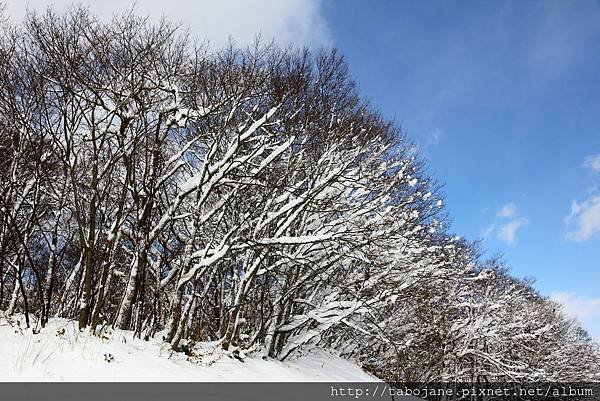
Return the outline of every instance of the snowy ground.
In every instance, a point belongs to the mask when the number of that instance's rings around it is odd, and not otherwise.
[[[204,344],[198,351],[199,356],[192,361],[184,354],[171,352],[169,348],[157,338],[146,341],[133,338],[132,333],[117,331],[109,338],[102,338],[79,332],[75,322],[57,319],[52,320],[49,325],[38,334],[33,334],[31,329],[27,330],[19,328],[14,320],[10,322],[0,316],[0,381],[176,381],[180,382],[197,381],[235,381],[242,382],[269,381],[342,381],[351,382],[377,380],[348,361],[323,351],[315,350],[299,357],[281,362],[273,359],[263,360],[260,355],[248,357],[242,362],[229,356],[213,344]]]

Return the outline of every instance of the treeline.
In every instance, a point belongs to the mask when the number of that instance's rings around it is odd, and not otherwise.
[[[438,185],[426,173],[413,145],[359,96],[342,57],[333,50],[318,53],[259,44],[216,51],[194,43],[166,20],[154,25],[129,13],[107,23],[99,22],[84,9],[74,9],[67,14],[30,14],[21,25],[2,24],[0,51],[0,308],[6,315],[24,314],[26,326],[44,326],[52,316],[77,319],[80,327],[98,335],[113,328],[131,330],[144,339],[158,334],[176,350],[188,350],[197,341],[217,341],[226,351],[259,352],[282,360],[303,347],[319,346],[334,349],[386,380],[599,380],[600,354],[588,335],[553,302],[537,294],[530,284],[511,277],[499,261],[481,261],[476,246],[448,233]]]

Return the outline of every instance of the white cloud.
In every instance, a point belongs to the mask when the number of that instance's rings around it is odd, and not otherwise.
[[[516,244],[517,238],[517,231],[528,224],[528,220],[524,218],[519,218],[510,221],[507,223],[500,226],[497,232],[497,238],[500,240],[512,245]]]
[[[600,298],[586,298],[572,293],[558,292],[552,294],[551,297],[554,301],[562,305],[564,312],[569,316],[578,319],[595,339],[600,339],[600,325],[597,323],[600,322]]]
[[[574,200],[571,206],[571,213],[565,218],[565,222],[568,226],[573,223],[575,225],[575,229],[567,233],[566,238],[571,241],[582,242],[587,240],[596,234],[600,232],[600,195],[590,197],[581,203]]]
[[[577,296],[574,293],[558,292],[552,294],[551,298],[562,305],[565,313],[573,317],[580,319],[597,316],[600,317],[600,298],[585,298],[581,296]]]
[[[591,169],[591,170],[596,172],[600,172],[600,154],[592,156],[587,156],[584,160],[584,164],[583,162],[584,167]]]
[[[512,202],[505,205],[497,212],[496,216],[502,218],[508,218],[514,216],[516,213],[516,205]]]
[[[330,36],[327,24],[321,14],[321,0],[224,0],[220,1],[210,0],[136,0],[134,8],[139,15],[150,15],[153,19],[164,15],[175,22],[181,22],[193,35],[202,40],[208,39],[214,47],[226,45],[230,34],[238,45],[250,44],[259,32],[266,42],[274,38],[282,45],[292,43],[314,47],[330,44]],[[116,13],[131,9],[134,2],[118,0],[79,0],[75,1],[63,0],[8,0],[6,13],[16,21],[20,21],[25,14],[27,5],[32,9],[44,11],[49,4],[57,11],[62,12],[74,3],[89,6],[93,13],[106,20]]]
[[[485,228],[482,234],[483,239],[488,238],[494,234],[498,240],[505,242],[510,245],[515,245],[517,241],[517,234],[520,229],[528,224],[529,222],[525,217],[518,217],[517,208],[516,204],[513,202],[509,202],[497,211],[495,216],[496,218],[494,222]]]

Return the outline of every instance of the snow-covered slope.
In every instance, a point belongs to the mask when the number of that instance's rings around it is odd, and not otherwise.
[[[183,353],[174,353],[158,339],[147,341],[133,338],[132,332],[117,331],[109,338],[102,338],[79,332],[75,323],[67,320],[54,319],[38,334],[33,334],[31,329],[22,330],[13,322],[0,318],[0,358],[2,365],[0,372],[0,381],[176,381],[180,382],[195,381],[340,381],[372,381],[377,380],[348,361],[323,351],[314,350],[301,356],[283,362],[271,359],[263,360],[260,355],[246,357],[243,362],[231,357],[214,344],[205,343],[197,351],[198,357],[191,359]]]

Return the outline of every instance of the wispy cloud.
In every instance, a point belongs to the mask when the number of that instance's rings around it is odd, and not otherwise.
[[[502,241],[506,242],[508,244],[512,245],[516,244],[517,240],[517,234],[518,230],[528,224],[528,220],[524,218],[517,218],[506,223],[502,225],[498,228],[497,234],[497,238]]]
[[[486,227],[482,233],[482,235],[483,239],[487,239],[495,230],[496,229],[496,225],[491,225],[487,227]]]
[[[600,172],[600,154],[596,155],[590,156],[587,156],[584,160],[583,166],[595,172]]]
[[[185,27],[190,29],[192,34],[202,40],[208,39],[213,46],[219,47],[227,44],[230,36],[240,45],[250,44],[259,32],[267,42],[274,38],[281,44],[285,45],[291,43],[316,47],[331,44],[330,34],[327,23],[321,13],[321,0],[232,0],[224,1],[202,0],[138,0],[134,1],[110,0],[97,1],[93,0],[30,0],[28,1],[9,1],[7,5],[7,14],[18,22],[25,14],[26,7],[35,10],[43,11],[50,5],[57,11],[62,12],[74,3],[87,6],[102,19],[108,19],[116,12],[120,12],[134,8],[139,15],[150,15],[153,19],[165,15],[175,22],[182,22]]]
[[[513,202],[509,202],[501,207],[495,214],[496,220],[482,231],[482,237],[485,239],[495,234],[495,237],[499,240],[511,245],[515,245],[517,242],[517,235],[520,229],[528,225],[529,222],[526,218],[518,216],[517,205]]]
[[[434,146],[438,144],[442,135],[442,131],[439,127],[435,127],[434,129],[430,131],[426,138],[425,145],[426,148]]]
[[[505,205],[497,212],[496,216],[502,218],[508,218],[514,216],[516,213],[516,205],[512,202]]]
[[[600,196],[597,192],[597,185],[594,185],[586,191],[589,197],[583,201],[572,200],[570,214],[564,218],[565,224],[569,227],[570,231],[568,231],[565,237],[568,241],[585,242],[600,232]],[[582,166],[595,172],[600,172],[600,154],[595,155],[590,155],[584,158]]]
[[[596,234],[600,233],[600,195],[596,195],[591,197],[580,203],[574,200],[571,205],[571,212],[565,219],[565,223],[568,225],[574,225],[574,229],[566,234],[566,239],[573,241],[580,242],[587,241]]]
[[[551,295],[551,299],[562,305],[563,311],[569,316],[578,319],[595,339],[600,339],[600,328],[597,322],[600,321],[600,298],[588,298],[577,295],[573,293],[561,292],[556,292]]]

